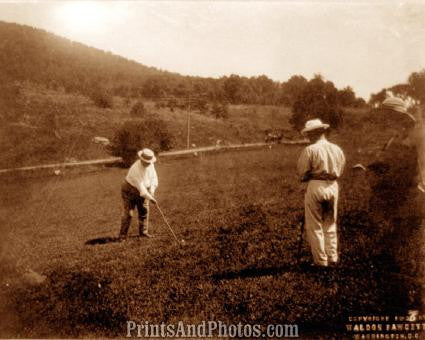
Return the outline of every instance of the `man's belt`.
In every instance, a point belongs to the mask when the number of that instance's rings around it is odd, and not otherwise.
[[[332,174],[324,173],[315,174],[307,173],[304,177],[302,181],[305,182],[312,180],[335,181],[339,178],[337,176]]]
[[[311,176],[311,180],[326,180],[333,181],[338,179],[339,178],[335,175],[329,174],[316,174],[318,175],[313,175]]]

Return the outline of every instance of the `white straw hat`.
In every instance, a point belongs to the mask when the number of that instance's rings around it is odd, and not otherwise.
[[[148,163],[152,163],[156,162],[156,158],[154,153],[151,149],[145,148],[141,150],[140,149],[137,154],[141,161]]]
[[[416,122],[416,120],[414,116],[407,112],[407,106],[405,102],[400,98],[396,97],[388,97],[383,101],[382,106],[382,107],[405,114],[406,115],[411,119]]]
[[[329,124],[324,123],[319,119],[311,119],[313,120],[308,120],[305,124],[305,128],[300,132],[303,134],[305,134],[307,132],[318,129],[327,129],[329,128]]]
[[[407,112],[407,108],[406,105],[403,100],[397,97],[388,97],[383,101],[382,106],[398,112],[405,113]]]

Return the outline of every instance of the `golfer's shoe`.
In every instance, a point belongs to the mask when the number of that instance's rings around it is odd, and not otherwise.
[[[153,235],[148,233],[149,232],[144,232],[140,234],[140,238],[141,237],[153,238],[154,236]]]
[[[319,265],[314,263],[306,262],[300,264],[300,267],[303,271],[311,273],[324,273],[329,271],[331,267],[327,266]]]

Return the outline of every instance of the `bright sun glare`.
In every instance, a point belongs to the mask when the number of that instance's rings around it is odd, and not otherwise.
[[[107,23],[107,14],[106,8],[101,4],[103,3],[88,1],[75,1],[71,2],[65,2],[61,4],[57,11],[57,18],[62,24],[64,29],[69,33],[95,33],[102,29]]]

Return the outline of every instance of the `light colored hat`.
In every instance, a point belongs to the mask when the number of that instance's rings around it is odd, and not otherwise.
[[[152,163],[156,162],[156,158],[154,153],[151,149],[145,148],[141,150],[137,152],[137,154],[141,161],[152,164]]]
[[[401,99],[397,97],[388,97],[383,101],[382,106],[398,112],[405,113],[407,113],[407,108],[405,102]]]
[[[396,97],[388,97],[383,101],[382,106],[388,109],[402,113],[406,115],[411,119],[416,122],[416,120],[414,116],[407,112],[407,106],[405,102],[400,98]]]
[[[327,129],[329,128],[329,124],[324,123],[319,119],[311,119],[313,120],[308,120],[305,124],[305,128],[300,132],[303,134],[304,134],[310,131],[318,129]]]

